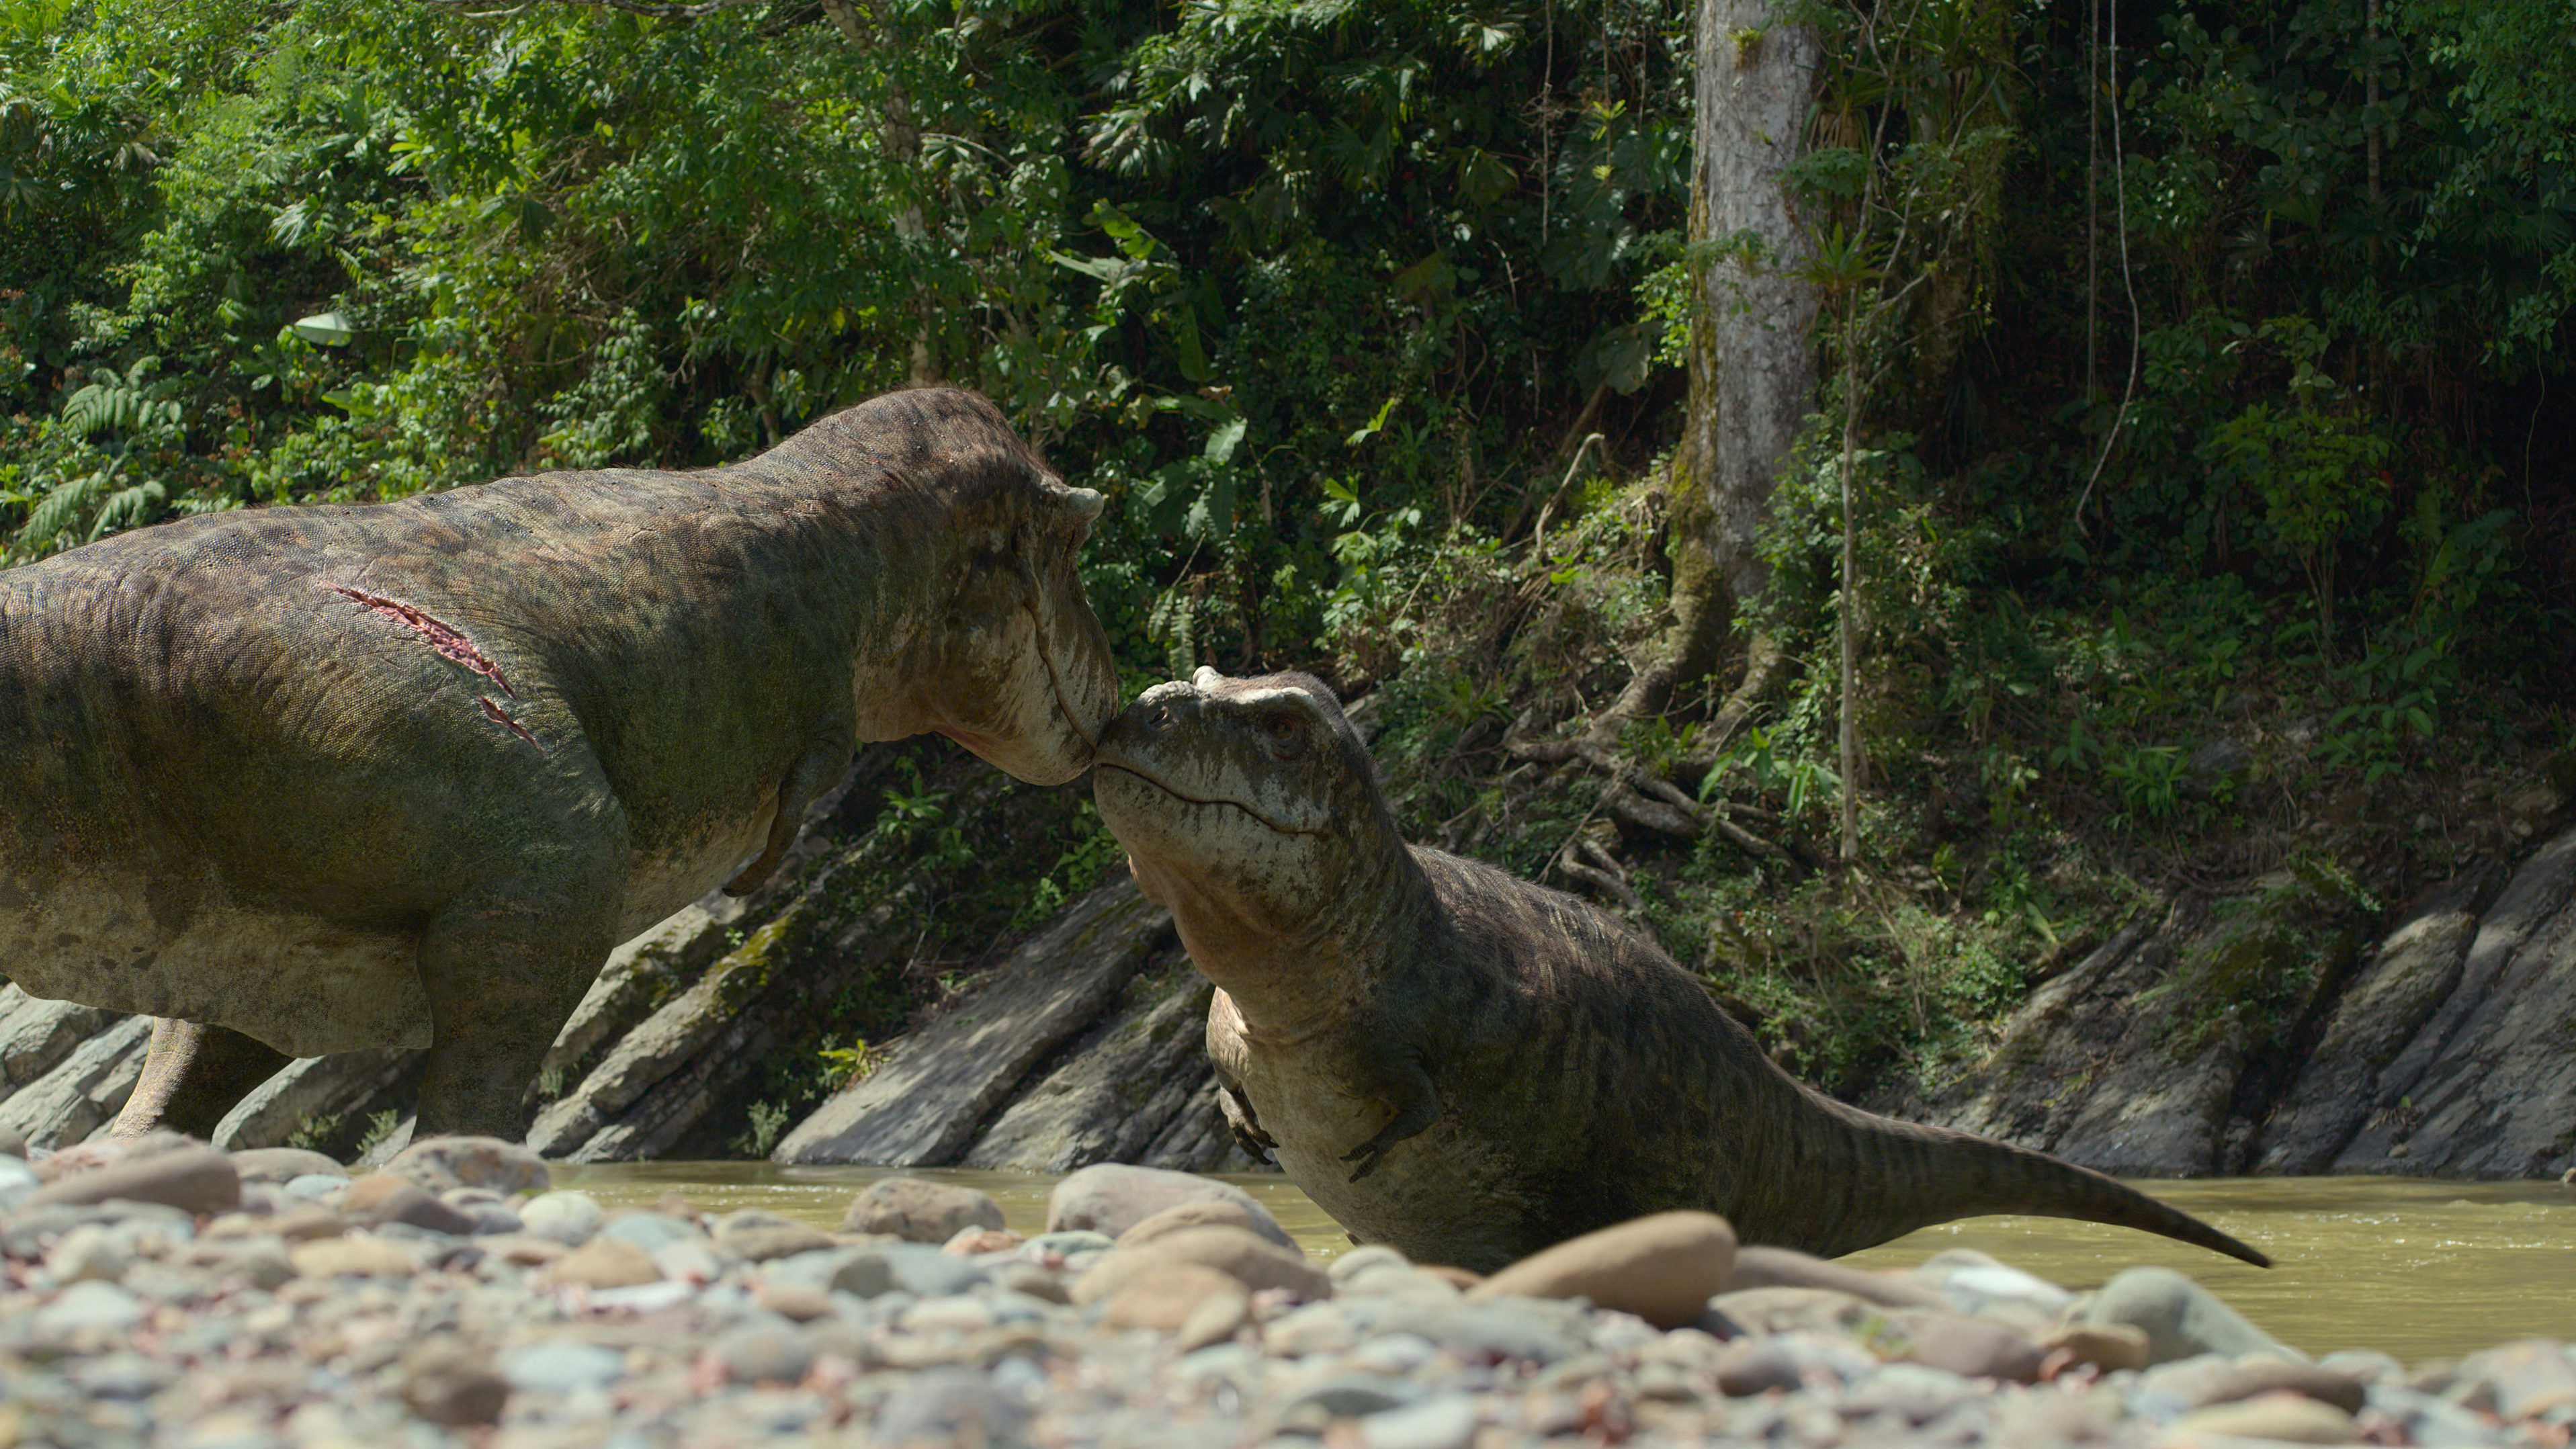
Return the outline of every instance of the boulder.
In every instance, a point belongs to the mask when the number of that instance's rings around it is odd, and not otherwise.
[[[887,1061],[871,1075],[834,1096],[785,1136],[771,1156],[781,1164],[855,1163],[897,1166],[937,1165],[952,1161],[1039,1061],[1089,1026],[1148,957],[1170,940],[1170,916],[1148,902],[1124,876],[1091,894],[1014,952],[988,983],[937,1019],[896,1043]]]
[[[16,1131],[27,1144],[42,1147],[60,1147],[80,1143],[109,1126],[140,1076],[151,1027],[150,1017],[109,1017],[109,1025],[74,1046],[50,1068],[0,1101],[0,1127]]]
[[[2494,894],[2490,874],[2479,872],[2438,889],[2384,939],[2331,1012],[2320,1040],[2297,1072],[2283,1102],[2261,1130],[2254,1169],[2265,1174],[2313,1174],[2328,1171],[2373,1115],[2382,1110],[2380,1076],[2460,983],[2464,964],[2480,934],[2479,910]]]
[[[877,1182],[855,1197],[840,1228],[844,1232],[887,1234],[912,1242],[944,1244],[968,1229],[998,1230],[1005,1226],[1001,1206],[989,1195],[967,1187],[906,1177],[892,1177]]]
[[[160,1204],[196,1214],[225,1213],[241,1206],[241,1177],[224,1154],[195,1144],[165,1151],[133,1155],[105,1166],[67,1175],[38,1189],[25,1204],[31,1209],[56,1204],[87,1204],[119,1199]]]
[[[962,1166],[995,1170],[1061,1172],[1099,1162],[1142,1164],[1196,1172],[1253,1170],[1262,1166],[1236,1143],[1216,1107],[1213,1073],[1203,1046],[1207,1012],[1215,989],[1175,945],[1134,976],[1094,1026],[1031,1077],[961,1159]]]
[[[2421,1026],[2378,1072],[2367,1098],[2370,1113],[2333,1160],[2333,1171],[2464,1177],[2557,1177],[2576,1166],[2566,1125],[2576,1118],[2576,1054],[2568,1051],[2567,1001],[2576,1000],[2576,904],[2576,830],[2552,839],[2526,860],[2486,912],[2449,988]]]
[[[481,1188],[505,1195],[545,1192],[550,1183],[550,1173],[542,1159],[524,1147],[489,1136],[446,1135],[412,1143],[387,1162],[386,1171],[414,1182],[434,1194],[461,1188]]]
[[[1062,1178],[1051,1191],[1046,1226],[1048,1232],[1089,1229],[1115,1239],[1147,1218],[1183,1203],[1218,1200],[1235,1206],[1257,1221],[1268,1220],[1276,1230],[1275,1219],[1242,1189],[1215,1179],[1167,1169],[1107,1163],[1082,1168]],[[1262,1235],[1293,1245],[1283,1230]]]
[[[1738,1252],[1733,1229],[1723,1218],[1704,1212],[1676,1211],[1640,1217],[1562,1242],[1508,1265],[1467,1292],[1472,1301],[1499,1297],[1586,1298],[1600,1307],[1634,1314],[1668,1330],[1692,1322],[1727,1285]]]
[[[2205,1353],[2232,1355],[2264,1353],[2292,1361],[2306,1358],[2253,1325],[2228,1304],[2180,1272],[2159,1267],[2136,1267],[2115,1275],[2081,1312],[2081,1323],[2097,1326],[2124,1325],[2145,1333],[2150,1363],[2161,1364]]]
[[[354,1152],[376,1113],[405,1108],[416,1089],[423,1051],[409,1048],[380,1048],[298,1059],[255,1088],[225,1114],[211,1134],[214,1145],[228,1151],[281,1147],[301,1134],[338,1152]]]
[[[79,1046],[121,1019],[117,1012],[70,1002],[28,996],[21,987],[13,983],[0,985],[0,1095],[21,1088],[50,1072]]]

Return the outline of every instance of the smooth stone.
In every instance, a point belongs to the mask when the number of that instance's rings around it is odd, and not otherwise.
[[[988,1375],[968,1369],[949,1367],[925,1370],[891,1393],[879,1408],[873,1427],[875,1442],[893,1447],[925,1440],[940,1444],[1003,1446],[1018,1444],[1033,1412],[1028,1402],[996,1385]]]
[[[1227,1226],[1249,1231],[1303,1256],[1303,1250],[1267,1210],[1254,1201],[1248,1204],[1222,1198],[1204,1198],[1175,1203],[1141,1220],[1115,1236],[1119,1247],[1132,1247],[1174,1231],[1198,1226]]]
[[[113,1332],[129,1328],[141,1320],[146,1310],[141,1298],[114,1283],[91,1280],[72,1284],[34,1313],[35,1326],[40,1333],[59,1336],[86,1332]]]
[[[555,1285],[574,1284],[594,1289],[617,1289],[663,1281],[663,1274],[649,1253],[629,1242],[595,1239],[573,1249],[544,1269],[544,1280]]]
[[[65,1376],[85,1393],[99,1398],[132,1400],[148,1398],[178,1379],[179,1367],[150,1359],[130,1351],[118,1351],[76,1364]]]
[[[512,1348],[503,1360],[502,1371],[513,1389],[530,1392],[569,1393],[580,1389],[603,1387],[624,1377],[626,1371],[624,1354],[601,1344],[554,1338]]]
[[[473,1236],[494,1236],[524,1232],[524,1222],[510,1206],[499,1203],[477,1202],[469,1205],[451,1204],[468,1217],[472,1224],[470,1232]]]
[[[987,1278],[982,1268],[926,1245],[899,1242],[837,1251],[827,1256],[825,1283],[831,1290],[850,1292],[866,1299],[894,1291],[906,1291],[926,1298],[967,1291]]]
[[[373,1235],[316,1239],[297,1243],[288,1248],[288,1260],[300,1276],[317,1279],[347,1276],[389,1277],[410,1277],[420,1269],[417,1258],[397,1245]]]
[[[282,1185],[302,1176],[313,1175],[347,1178],[349,1174],[337,1160],[321,1152],[289,1147],[270,1147],[240,1150],[228,1154],[243,1182]]]
[[[1269,1216],[1257,1201],[1232,1184],[1175,1170],[1106,1163],[1082,1168],[1060,1179],[1050,1195],[1046,1228],[1049,1233],[1067,1229],[1091,1229],[1115,1238],[1146,1218],[1183,1202],[1210,1200],[1229,1201],[1258,1216]]]
[[[1881,1343],[1893,1342],[1899,1359],[1961,1376],[2027,1384],[2038,1381],[2046,1354],[2037,1344],[2001,1324],[1948,1311],[1913,1310],[1891,1311],[1879,1336]]]
[[[735,1383],[796,1383],[802,1381],[814,1365],[816,1354],[806,1337],[792,1325],[776,1322],[755,1322],[736,1327],[719,1336],[708,1350],[711,1359]]]
[[[699,1295],[698,1285],[683,1281],[664,1279],[651,1282],[591,1290],[589,1304],[596,1310],[644,1314],[661,1313],[689,1302]]]
[[[1100,1323],[1112,1329],[1149,1329],[1168,1333],[1187,1323],[1202,1304],[1214,1300],[1231,1307],[1232,1319],[1225,1332],[1241,1322],[1249,1307],[1249,1294],[1242,1283],[1219,1269],[1188,1262],[1157,1263],[1127,1277],[1114,1291],[1097,1301],[1101,1307]]]
[[[649,1250],[652,1261],[665,1278],[702,1284],[715,1282],[723,1277],[727,1269],[727,1260],[709,1240],[698,1238],[667,1243]]]
[[[828,1292],[820,1286],[806,1283],[764,1283],[756,1296],[761,1307],[793,1322],[808,1323],[831,1316],[833,1308]]]
[[[1115,1247],[1115,1240],[1105,1234],[1086,1229],[1049,1231],[1029,1238],[1019,1248],[1020,1255],[1037,1262],[1051,1257],[1062,1259],[1081,1253],[1104,1253]]]
[[[229,1241],[218,1245],[211,1266],[220,1273],[239,1277],[254,1287],[273,1290],[298,1276],[286,1240],[275,1235]]]
[[[609,1217],[597,1231],[596,1236],[629,1242],[650,1252],[672,1243],[707,1240],[709,1236],[692,1222],[676,1216],[652,1210],[623,1211]]]
[[[93,1280],[113,1283],[122,1279],[132,1259],[121,1237],[104,1224],[84,1223],[65,1233],[45,1256],[45,1268],[59,1285]]]
[[[1980,1314],[1999,1301],[2021,1304],[2052,1320],[2064,1314],[2074,1303],[2078,1295],[2058,1285],[1970,1250],[1952,1249],[1928,1259],[1912,1275],[1933,1285],[1959,1313]]]
[[[28,1156],[28,1146],[21,1131],[13,1125],[0,1123],[0,1155],[23,1160]]]
[[[225,1154],[192,1142],[168,1150],[128,1156],[107,1165],[63,1176],[38,1189],[25,1202],[28,1209],[57,1204],[90,1204],[116,1199],[165,1205],[195,1214],[217,1214],[238,1208],[241,1201],[241,1178]]]
[[[1352,1277],[1375,1269],[1387,1267],[1410,1268],[1414,1266],[1401,1252],[1389,1246],[1372,1244],[1355,1247],[1331,1260],[1325,1267],[1327,1277],[1337,1285]]]
[[[940,1245],[942,1251],[953,1256],[973,1258],[1014,1252],[1027,1240],[1021,1235],[1007,1229],[969,1227],[961,1229]]]
[[[1034,1263],[1022,1262],[1005,1262],[990,1269],[991,1282],[1004,1289],[1054,1304],[1069,1304],[1071,1300],[1069,1289],[1060,1275]]]
[[[518,1209],[526,1233],[575,1246],[584,1243],[603,1226],[607,1216],[598,1201],[587,1193],[568,1189],[544,1192],[532,1198]]]
[[[1451,1393],[1374,1413],[1359,1420],[1355,1430],[1362,1449],[1469,1449],[1483,1420],[1477,1402],[1467,1395]]]
[[[1335,1279],[1335,1297],[1400,1299],[1421,1302],[1456,1302],[1462,1297],[1461,1289],[1451,1280],[1437,1273],[1407,1265],[1379,1263],[1359,1273]]]
[[[2554,1339],[2521,1339],[2469,1355],[2459,1366],[2460,1377],[2491,1385],[2497,1412],[2508,1420],[2534,1419],[2558,1411],[2576,1409],[2576,1363],[2571,1363],[2565,1345]]]
[[[2231,1364],[2207,1383],[2192,1407],[2197,1408],[2247,1399],[2265,1393],[2288,1390],[2334,1406],[2348,1414],[2358,1414],[2367,1398],[2367,1386],[2361,1381],[2339,1372],[2313,1364],[2264,1356],[2246,1358]]]
[[[368,1226],[401,1223],[434,1232],[460,1236],[473,1235],[478,1225],[474,1217],[445,1202],[411,1180],[388,1173],[378,1173],[354,1182],[340,1201],[343,1215]]]
[[[1760,1333],[1780,1333],[1802,1329],[1843,1336],[1855,1334],[1862,1324],[1881,1315],[1880,1307],[1838,1289],[1773,1287],[1727,1292],[1713,1297],[1710,1307],[1744,1329]]]
[[[2178,1435],[2198,1434],[2304,1444],[2340,1444],[2357,1442],[2361,1435],[2354,1416],[2334,1406],[2295,1392],[2283,1390],[2191,1411],[2174,1422],[2173,1429]]]
[[[43,1178],[20,1156],[0,1153],[0,1213],[14,1212],[43,1185]]]
[[[341,1236],[350,1225],[338,1212],[317,1202],[298,1202],[287,1206],[263,1221],[266,1231],[291,1242],[313,1240]]]
[[[2151,1362],[2161,1364],[2208,1351],[2233,1356],[2260,1352],[2305,1361],[2305,1356],[2263,1333],[2220,1299],[2183,1274],[2166,1268],[2136,1267],[2115,1275],[2083,1310],[2081,1321],[2091,1324],[2124,1324],[2141,1329],[2148,1335]]]
[[[2141,1370],[2149,1366],[2150,1345],[2145,1331],[2128,1325],[2075,1324],[2062,1327],[2038,1340],[2039,1347],[2053,1358],[2069,1364],[2089,1364],[2105,1372]]]
[[[498,1424],[511,1389],[510,1380],[499,1371],[488,1353],[453,1339],[439,1339],[415,1349],[403,1356],[398,1392],[405,1404],[424,1420],[450,1429]]]
[[[346,1171],[333,1173],[307,1173],[290,1179],[280,1186],[281,1195],[290,1205],[301,1202],[328,1203],[347,1187],[352,1180]]]
[[[831,1249],[836,1244],[830,1235],[806,1223],[755,1208],[730,1214],[717,1222],[712,1238],[726,1250],[749,1261],[763,1262],[807,1252]]]
[[[1002,1229],[1005,1225],[1001,1207],[990,1195],[964,1186],[899,1176],[881,1179],[853,1198],[841,1226],[841,1231],[892,1235],[908,1242],[943,1244],[966,1228]]]
[[[1915,1361],[1890,1363],[1850,1386],[1836,1409],[1848,1420],[1883,1414],[1899,1416],[1910,1426],[1922,1426],[1963,1400],[1983,1394],[1984,1389],[1973,1381],[1978,1375],[1965,1376],[1938,1366]]]
[[[1829,1289],[1887,1307],[1948,1308],[1952,1304],[1941,1293],[1898,1274],[1861,1270],[1791,1249],[1757,1244],[1739,1246],[1724,1286],[1716,1291],[1728,1293],[1773,1287]]]
[[[1749,1339],[1730,1342],[1721,1349],[1714,1365],[1714,1376],[1721,1392],[1730,1397],[1751,1397],[1774,1389],[1793,1390],[1803,1385],[1800,1365],[1783,1346],[1769,1339]]]
[[[1382,1374],[1345,1371],[1329,1371],[1302,1384],[1289,1386],[1274,1405],[1281,1419],[1293,1419],[1301,1406],[1314,1405],[1333,1418],[1348,1418],[1375,1414],[1418,1401],[1422,1391],[1408,1379]]]
[[[488,1189],[505,1196],[545,1192],[552,1178],[544,1159],[524,1146],[491,1136],[449,1135],[412,1142],[385,1164],[385,1171],[408,1178],[435,1194],[459,1187]]]
[[[1374,1326],[1378,1332],[1413,1332],[1465,1360],[1483,1362],[1506,1360],[1552,1365],[1586,1352],[1585,1313],[1566,1304],[1560,1314],[1532,1313],[1530,1302],[1455,1303],[1436,1305],[1397,1301],[1384,1304]]]
[[[1467,1293],[1474,1302],[1506,1297],[1587,1298],[1597,1307],[1631,1313],[1666,1330],[1692,1322],[1725,1285],[1736,1260],[1735,1234],[1725,1219],[1705,1212],[1677,1211],[1643,1216],[1561,1242],[1501,1269]]]
[[[1231,1276],[1249,1290],[1284,1289],[1303,1300],[1330,1296],[1330,1279],[1302,1258],[1244,1229],[1221,1226],[1179,1228],[1137,1247],[1116,1249],[1073,1283],[1072,1298],[1080,1306],[1113,1297],[1131,1278],[1166,1264],[1189,1263],[1212,1268]]]

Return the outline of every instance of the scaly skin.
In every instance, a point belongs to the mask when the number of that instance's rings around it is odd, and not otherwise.
[[[382,1045],[428,1046],[418,1130],[521,1133],[521,1096],[547,1046],[613,945],[722,883],[746,892],[778,864],[811,801],[840,777],[857,742],[940,731],[1022,779],[1055,784],[1080,773],[1120,694],[1112,661],[1074,570],[1099,495],[1065,487],[979,396],[933,388],[890,394],[824,419],[757,459],[693,474],[617,470],[543,475],[372,506],[280,508],[197,517],[121,535],[0,576],[0,969],[32,993],[169,1018],[120,1132],[138,1132],[179,1096],[193,1056],[249,1071],[228,1032],[296,1057]]]
[[[1389,1243],[1412,1258],[1490,1271],[1558,1241],[1653,1211],[1700,1208],[1727,1216],[1741,1240],[1838,1256],[1940,1221],[1994,1212],[2063,1216],[2137,1227],[2265,1265],[2263,1254],[2110,1178],[2007,1143],[1876,1117],[1827,1098],[1784,1074],[1698,982],[1650,943],[1583,901],[1401,839],[1366,750],[1325,685],[1301,674],[1231,681],[1206,669],[1141,695],[1101,737],[1094,792],[1146,895],[1171,909],[1192,961],[1218,986],[1206,1033],[1228,1116],[1249,1147],[1271,1149],[1298,1185],[1362,1241]]]

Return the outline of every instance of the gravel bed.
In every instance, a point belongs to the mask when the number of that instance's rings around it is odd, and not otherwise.
[[[1608,1229],[1482,1280],[1366,1247],[1315,1269],[1251,1201],[1222,1183],[1141,1169],[1089,1169],[1060,1187],[1048,1232],[1022,1239],[972,1190],[896,1179],[861,1194],[839,1234],[755,1210],[712,1219],[679,1200],[611,1213],[581,1192],[549,1190],[542,1161],[491,1139],[437,1139],[361,1179],[310,1153],[221,1153],[177,1137],[0,1159],[0,1445],[162,1445],[196,1449],[779,1445],[1280,1446],[1284,1449],[1496,1449],[1540,1442],[1651,1445],[2236,1445],[2261,1442],[2564,1446],[2576,1421],[2576,1360],[2559,1340],[2523,1339],[2442,1364],[2347,1352],[2311,1363],[2178,1274],[2140,1268],[2078,1295],[1973,1253],[1945,1253],[1906,1273],[1869,1273],[1734,1241],[1719,1219],[1676,1213]]]

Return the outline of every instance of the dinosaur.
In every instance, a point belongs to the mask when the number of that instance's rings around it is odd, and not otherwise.
[[[1488,1272],[1566,1238],[1652,1212],[1697,1208],[1726,1216],[1741,1240],[1839,1256],[1941,1221],[1994,1212],[2062,1216],[2136,1227],[2267,1266],[2264,1254],[2112,1178],[2015,1145],[1867,1114],[1800,1083],[1775,1064],[1699,980],[1626,925],[1584,901],[1402,839],[1365,745],[1327,686],[1301,673],[1232,680],[1206,669],[1146,691],[1104,730],[1095,760],[1094,795],[1144,894],[1170,909],[1192,962],[1217,986],[1205,1033],[1229,1125],[1255,1155],[1271,1150],[1290,1177],[1360,1241],[1385,1243],[1415,1259]]]

